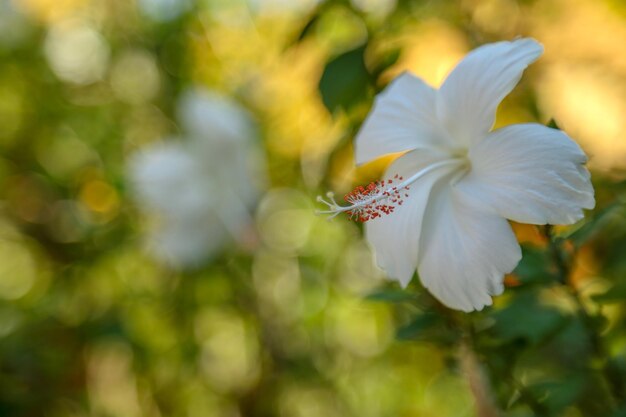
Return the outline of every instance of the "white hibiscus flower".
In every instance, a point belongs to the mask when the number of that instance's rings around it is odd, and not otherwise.
[[[492,303],[491,296],[503,292],[503,276],[513,270],[521,258],[521,251],[507,219],[530,224],[571,224],[583,218],[583,210],[595,207],[594,193],[585,164],[587,159],[582,150],[562,131],[535,124],[517,124],[492,131],[497,106],[518,82],[524,69],[541,55],[543,47],[532,39],[520,39],[510,42],[500,42],[483,46],[469,53],[450,74],[438,91],[415,76],[405,73],[392,82],[377,98],[376,103],[356,139],[356,163],[361,164],[389,153],[407,152],[389,166],[384,181],[358,188],[346,197],[347,206],[339,206],[330,195],[326,212],[335,215],[343,211],[366,222],[366,236],[374,249],[378,265],[391,277],[406,287],[416,269],[424,286],[447,306],[465,311],[479,310]]]
[[[253,125],[247,113],[231,100],[209,91],[198,88],[185,93],[178,105],[178,115],[185,138],[178,141],[169,140],[141,151],[131,159],[130,175],[139,204],[147,211],[156,215],[161,220],[148,239],[148,246],[151,252],[159,258],[176,267],[193,267],[212,257],[230,238],[244,243],[252,223],[250,212],[258,197],[262,178],[263,162],[256,151],[253,141],[255,137]]]

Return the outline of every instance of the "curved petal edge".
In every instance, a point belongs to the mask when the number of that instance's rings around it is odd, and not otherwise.
[[[567,136],[564,132],[537,124],[519,124],[505,127],[490,133],[484,141],[469,150],[469,156],[472,166],[471,172],[457,184],[457,187],[473,205],[480,209],[493,212],[503,217],[520,223],[537,224],[572,224],[584,218],[584,209],[592,209],[595,205],[594,192],[589,173],[585,165],[587,157],[577,144]]]
[[[355,156],[357,164],[362,164],[387,154],[423,148],[434,148],[438,146],[437,141],[442,136],[437,134],[437,125],[435,111],[435,90],[416,76],[405,72],[394,80],[384,91],[377,96],[373,109],[363,124],[355,140]]]

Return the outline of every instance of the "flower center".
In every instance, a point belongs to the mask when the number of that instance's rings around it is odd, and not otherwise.
[[[457,183],[462,179],[471,171],[472,165],[471,161],[468,155],[468,151],[465,150],[457,154],[456,159],[459,163],[459,165],[455,173],[450,182],[451,185],[455,185]]]
[[[384,181],[371,182],[367,187],[359,186],[343,197],[348,206],[341,206],[335,201],[333,192],[327,193],[328,201],[319,196],[316,200],[328,206],[328,210],[318,210],[317,214],[329,214],[331,219],[344,211],[353,220],[363,222],[393,213],[396,206],[403,205],[403,198],[408,197],[409,186],[423,176],[441,167],[451,165],[457,165],[461,168],[467,165],[467,169],[460,169],[464,176],[469,170],[469,161],[468,157],[448,159],[431,164],[406,179],[398,175]]]
[[[452,158],[459,159],[464,159],[468,157],[468,155],[469,151],[467,147],[458,147],[460,148],[455,148],[450,150],[450,154]]]

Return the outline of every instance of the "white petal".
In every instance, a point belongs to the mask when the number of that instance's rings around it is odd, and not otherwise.
[[[238,190],[232,188],[222,190],[221,199],[215,207],[215,211],[222,224],[235,240],[239,238],[244,230],[248,229],[253,222],[250,212],[251,203],[242,200],[248,196],[237,192]]]
[[[226,232],[218,219],[209,212],[201,217],[168,218],[166,223],[149,235],[147,245],[150,252],[160,260],[175,268],[193,268],[199,266],[205,261],[215,256],[227,239]]]
[[[584,165],[587,159],[582,150],[562,131],[535,124],[520,124],[506,127],[493,132],[482,142],[470,149],[469,156],[472,165],[471,172],[457,184],[458,190],[462,192],[477,206],[518,222],[534,224],[571,224],[583,218],[583,209],[591,209],[595,206],[594,193],[589,174]]]
[[[382,93],[377,96],[373,109],[368,116],[355,140],[356,163],[361,164],[387,154],[421,148],[433,148],[441,145],[442,134],[437,133],[438,125],[435,113],[435,90],[413,75],[408,73],[404,73],[394,80]]]
[[[485,45],[470,52],[456,67],[450,74],[442,86],[437,97],[437,115],[449,132],[461,145],[468,145],[481,141],[494,124],[497,106],[519,81],[525,68],[539,57],[543,51],[543,47],[533,39],[526,38],[508,42],[501,42]]]
[[[422,226],[422,218],[427,205],[432,187],[441,177],[450,172],[451,167],[442,167],[426,175],[410,185],[402,205],[397,205],[395,211],[389,215],[368,221],[365,225],[365,231],[367,239],[374,249],[377,265],[386,272],[389,278],[397,280],[404,286],[409,283],[417,267],[418,247]],[[441,153],[422,150],[414,150],[400,157],[388,168],[385,179],[393,178],[397,174],[406,179],[412,175],[445,158]]]
[[[254,137],[254,127],[250,115],[243,108],[230,98],[213,91],[200,87],[195,87],[185,91],[178,103],[177,114],[185,133],[189,135],[191,140],[197,144],[199,150],[204,149],[206,155],[211,155],[220,152],[221,148],[228,149],[251,143]]]
[[[138,202],[146,208],[156,210],[164,214],[182,216],[205,211],[213,204],[211,179],[205,176],[202,167],[202,162],[184,146],[176,142],[167,142],[157,144],[140,151],[130,159],[129,173]]]
[[[503,289],[503,275],[512,271],[521,258],[521,250],[507,221],[499,216],[474,209],[464,201],[462,196],[456,193],[455,189],[447,184],[433,190],[427,211],[424,217],[424,226],[420,242],[421,247],[418,270],[421,282],[436,298],[449,307],[466,311],[479,310],[492,303],[491,296],[500,294]]]

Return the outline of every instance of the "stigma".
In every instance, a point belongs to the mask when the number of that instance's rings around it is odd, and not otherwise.
[[[328,214],[331,219],[342,213],[346,213],[352,221],[365,222],[379,218],[393,213],[397,207],[402,205],[405,198],[409,197],[409,186],[424,176],[445,166],[452,166],[464,175],[467,158],[451,158],[430,164],[406,179],[397,174],[392,178],[371,183],[366,186],[358,186],[344,196],[345,206],[339,205],[336,201],[332,192],[326,193],[327,199],[318,196],[317,201],[327,206],[328,210],[318,210],[316,214]]]
[[[382,180],[369,183],[367,186],[358,186],[344,196],[344,201],[349,205],[341,206],[335,201],[333,192],[326,193],[328,200],[318,197],[318,201],[328,206],[328,210],[318,211],[318,214],[331,214],[330,218],[334,217],[340,213],[344,212],[348,215],[350,219],[359,222],[364,222],[378,218],[393,213],[396,207],[403,204],[403,198],[408,196],[409,185],[402,186],[403,177],[395,175],[393,179]]]

